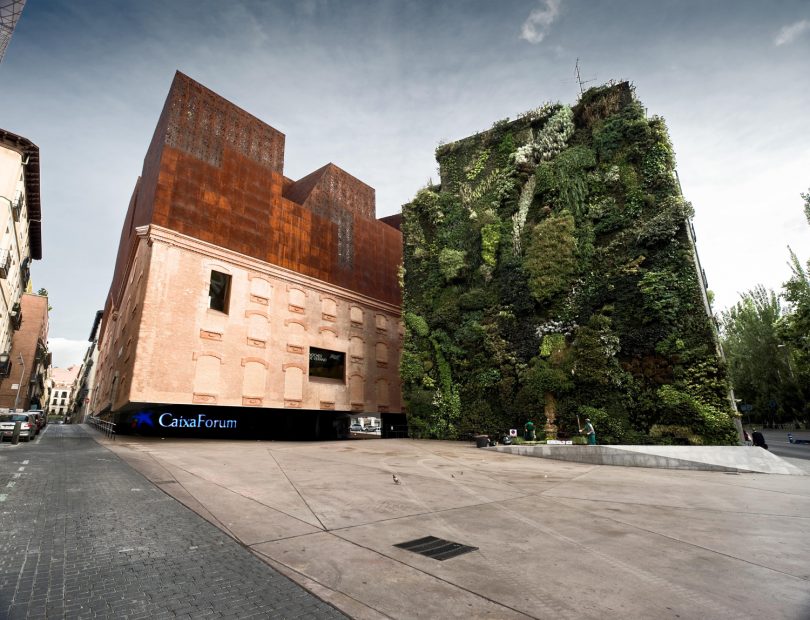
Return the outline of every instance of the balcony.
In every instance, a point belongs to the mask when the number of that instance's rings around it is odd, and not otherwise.
[[[2,353],[0,356],[0,377],[7,377],[10,375],[12,363],[10,357],[9,353]]]
[[[21,194],[15,201],[11,203],[11,208],[13,217],[16,223],[20,221],[21,214],[23,206],[23,198]]]
[[[27,257],[23,259],[21,264],[20,275],[22,289],[26,291],[30,277],[30,258]]]
[[[6,249],[0,249],[0,278],[7,278],[11,267],[11,263],[12,259],[10,250]]]
[[[11,323],[14,330],[18,330],[20,328],[22,321],[22,315],[21,308],[19,303],[15,303],[12,308],[10,315]]]

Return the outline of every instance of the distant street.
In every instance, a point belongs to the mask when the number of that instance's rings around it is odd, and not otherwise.
[[[794,439],[801,439],[810,440],[810,431],[799,431],[777,430],[770,429],[762,431],[769,449],[773,453],[779,456],[790,458],[810,460],[810,444],[792,444],[788,442],[788,432],[792,433]]]

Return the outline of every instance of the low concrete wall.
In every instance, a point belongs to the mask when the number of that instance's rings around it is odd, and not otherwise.
[[[793,475],[805,475],[803,471],[777,456],[762,448],[745,446],[642,446],[638,445],[616,446],[552,445],[513,445],[509,446],[498,446],[486,449],[519,455],[591,464],[689,470],[747,472]]]

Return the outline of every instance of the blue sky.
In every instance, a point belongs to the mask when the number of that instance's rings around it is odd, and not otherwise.
[[[97,309],[103,308],[127,204],[175,70],[182,71],[286,134],[286,175],[296,179],[331,161],[376,188],[378,217],[395,213],[431,178],[437,179],[434,151],[439,142],[458,139],[548,101],[574,103],[579,92],[573,73],[577,57],[585,80],[629,79],[650,112],[666,118],[675,148],[684,195],[694,204],[699,248],[718,311],[736,302],[740,293],[759,283],[777,289],[788,276],[788,244],[805,260],[810,256],[810,230],[803,216],[800,193],[810,187],[810,7],[809,1],[681,0],[664,2],[604,0],[399,1],[273,0],[28,1],[0,68],[0,127],[25,136],[40,145],[42,165],[43,259],[32,267],[34,288],[48,288],[52,307],[50,337],[56,366],[79,361]]]

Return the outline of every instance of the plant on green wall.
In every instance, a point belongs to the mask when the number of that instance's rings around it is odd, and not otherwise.
[[[577,270],[577,244],[574,236],[575,224],[573,216],[566,211],[558,215],[551,215],[538,223],[532,229],[524,263],[529,276],[528,285],[534,298],[539,302],[544,302],[552,299],[570,286]]]
[[[601,442],[718,443],[734,441],[725,367],[718,355],[710,317],[706,313],[688,235],[691,205],[682,198],[675,174],[674,152],[662,118],[649,118],[627,83],[617,83],[588,90],[574,107],[551,103],[468,138],[438,147],[441,184],[423,189],[403,208],[405,337],[401,369],[407,412],[419,432],[431,437],[457,437],[470,432],[501,432],[552,410],[562,434],[577,435],[577,414],[597,420]]]

